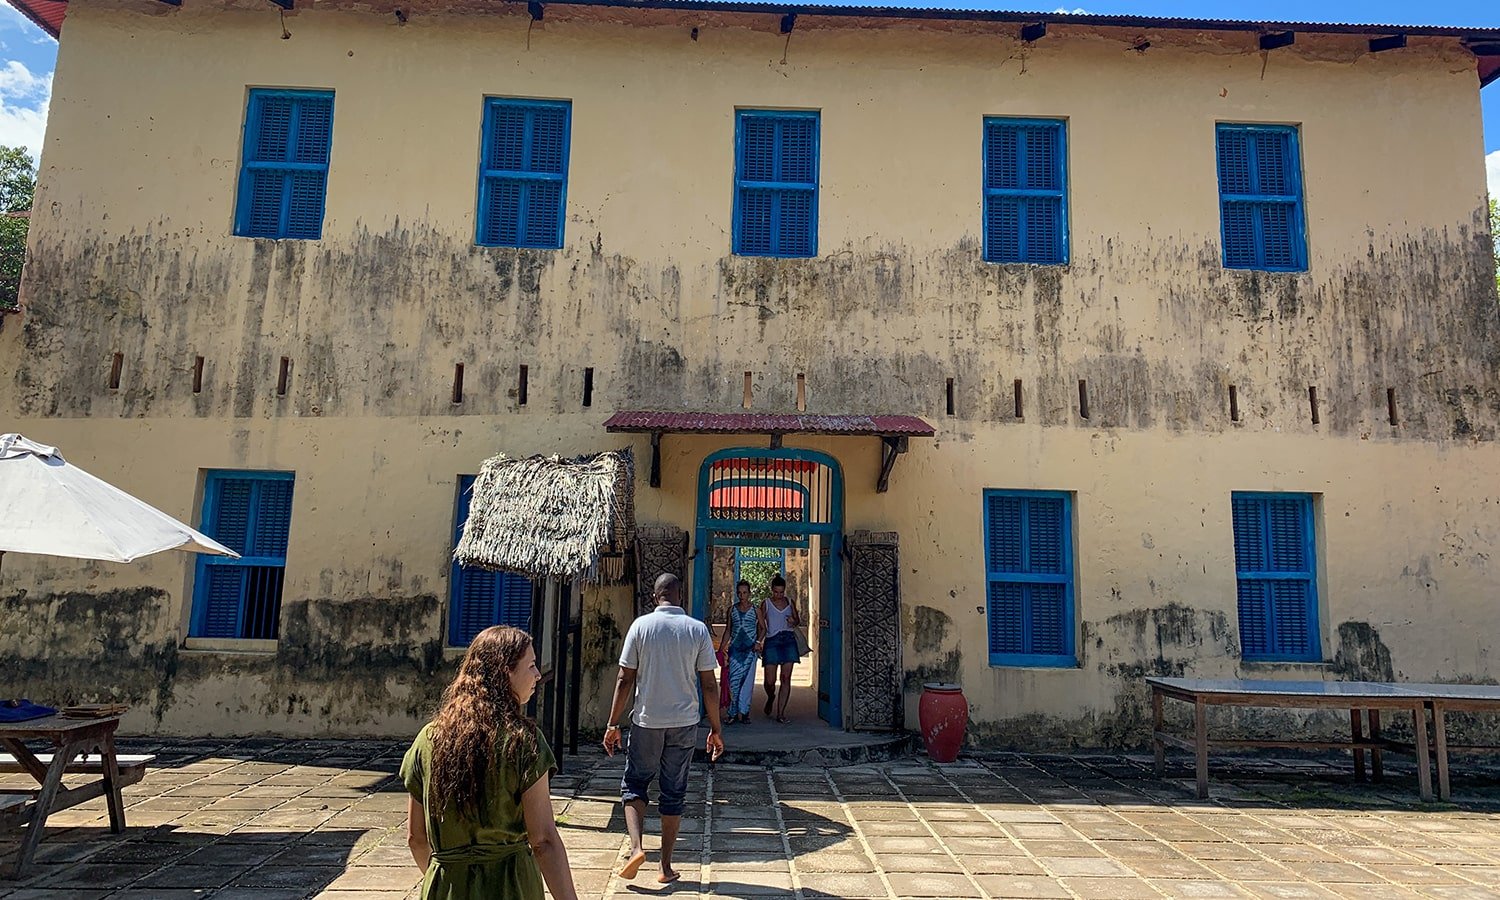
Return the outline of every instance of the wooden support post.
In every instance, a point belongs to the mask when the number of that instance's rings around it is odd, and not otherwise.
[[[659,488],[661,484],[661,454],[660,447],[662,436],[662,432],[651,432],[651,459],[649,479],[649,485],[654,488]]]
[[[909,446],[908,438],[904,436],[885,435],[881,437],[882,443],[882,463],[876,487],[878,493],[888,492],[889,479],[898,455],[907,452]]]
[[[1195,700],[1195,750],[1197,798],[1206,800],[1209,796],[1208,779],[1208,745],[1205,701],[1200,697]]]
[[[1153,739],[1154,757],[1154,774],[1159,778],[1164,775],[1165,751],[1165,745],[1161,738],[1162,731],[1164,727],[1163,698],[1159,690],[1153,687],[1152,694]]]
[[[1350,712],[1352,742],[1356,745],[1352,751],[1354,766],[1354,778],[1356,782],[1362,782],[1366,780],[1365,757],[1365,751],[1357,745],[1363,742],[1362,713],[1358,708],[1352,708]]]
[[[1445,802],[1451,799],[1445,719],[1446,713],[1441,701],[1434,700],[1431,705],[1432,710],[1438,780],[1438,797]]]
[[[1414,724],[1415,748],[1417,759],[1419,794],[1423,801],[1430,802],[1433,798],[1431,779],[1431,768],[1429,739],[1424,702],[1418,702],[1412,709]]]
[[[107,735],[98,747],[102,766],[102,781],[109,814],[111,832],[117,834],[125,832],[126,822],[121,790],[122,785],[113,735]]]
[[[30,863],[39,845],[60,786],[64,769],[75,753],[82,748],[78,741],[57,746],[35,799],[27,831],[23,839],[13,867],[13,875],[19,878]]]
[[[1380,709],[1367,709],[1369,727],[1368,731],[1372,742],[1381,743],[1381,728]],[[1371,751],[1372,773],[1372,780],[1377,783],[1383,781],[1383,750],[1377,746]]]

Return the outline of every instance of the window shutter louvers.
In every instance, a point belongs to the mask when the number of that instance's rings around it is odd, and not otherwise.
[[[485,144],[482,162],[478,240],[481,245],[560,249],[564,230],[570,105],[564,102],[491,99],[486,106]]]
[[[984,249],[986,261],[1005,263],[1061,264],[1067,263],[1067,230],[1064,122],[989,118],[984,125]]]

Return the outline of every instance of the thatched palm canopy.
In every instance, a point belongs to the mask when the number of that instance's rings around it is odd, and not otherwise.
[[[581,579],[595,584],[607,580],[599,564],[603,553],[625,553],[633,536],[634,467],[629,448],[570,459],[538,456],[515,459],[501,454],[485,461],[473,485],[469,515],[453,557],[459,564],[518,573],[533,578]],[[609,567],[613,579],[623,574],[616,565]]]

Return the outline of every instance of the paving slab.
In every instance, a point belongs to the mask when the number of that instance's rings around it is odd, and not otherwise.
[[[994,754],[940,766],[912,758],[837,768],[696,767],[677,858],[684,882],[666,887],[655,884],[657,838],[648,835],[650,863],[633,883],[612,876],[626,841],[617,799],[622,762],[597,754],[564,758],[565,772],[553,781],[553,803],[582,898],[628,900],[632,894],[808,900],[989,897],[1052,900],[1273,897],[1300,900],[1464,900],[1500,897],[1500,767],[1464,762],[1462,791],[1450,805],[1417,802],[1412,768],[1388,759],[1386,785],[1353,782],[1346,758],[1215,757],[1214,799],[1197,801],[1189,771],[1179,764],[1167,781],[1154,778],[1149,754]],[[129,827],[124,835],[109,834],[103,803],[93,800],[56,820],[27,879],[0,885],[3,900],[168,900],[180,896],[238,900],[411,900],[420,877],[404,844],[405,797],[392,775],[406,747],[396,742],[202,740],[122,742],[122,752],[157,752],[159,764],[126,792]],[[0,861],[14,857],[14,839],[0,842]]]

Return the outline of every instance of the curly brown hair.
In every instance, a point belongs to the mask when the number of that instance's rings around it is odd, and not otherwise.
[[[510,678],[533,641],[528,633],[509,626],[494,626],[481,631],[472,641],[460,665],[457,676],[444,692],[441,707],[432,722],[431,807],[440,819],[449,807],[472,815],[482,811],[486,779],[500,757],[516,759],[524,770],[537,752],[534,724],[525,714],[511,688]]]

